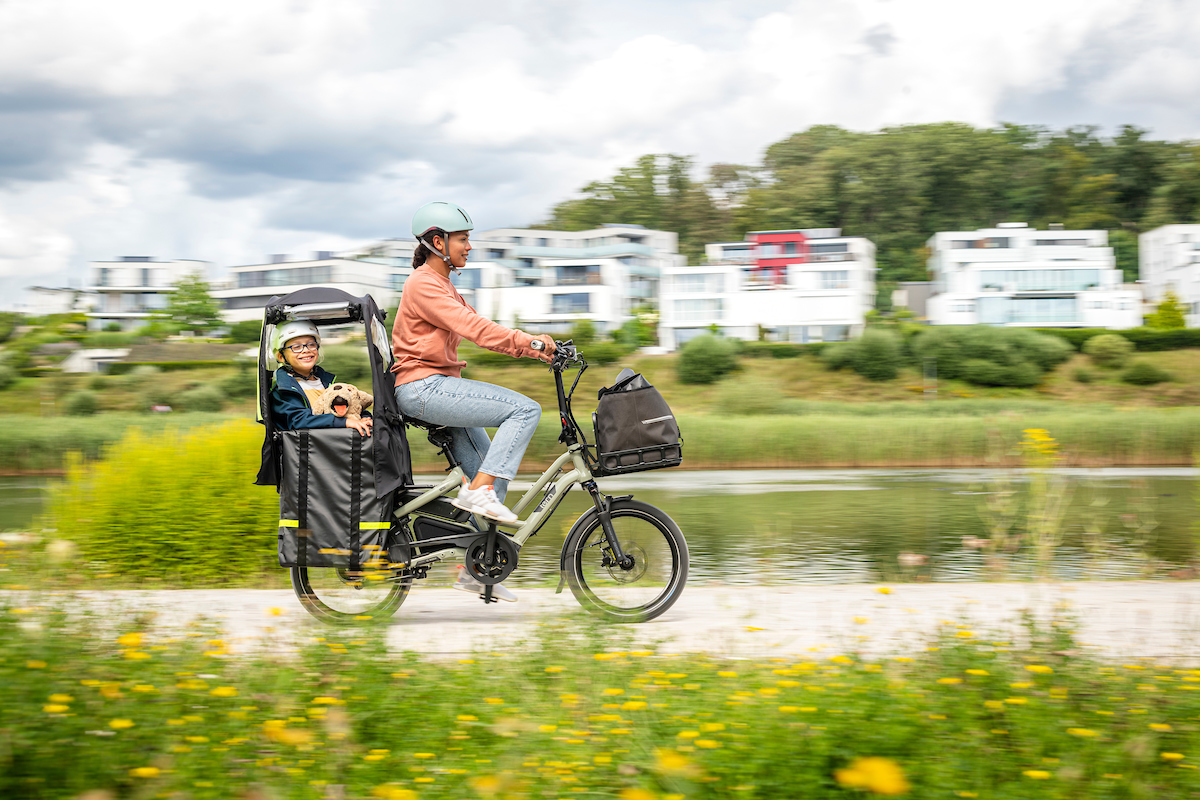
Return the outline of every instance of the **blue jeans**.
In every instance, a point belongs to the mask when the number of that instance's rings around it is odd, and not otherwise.
[[[513,479],[540,419],[541,408],[538,403],[514,391],[488,383],[450,376],[436,375],[397,386],[394,392],[403,415],[448,428],[452,438],[451,453],[471,480],[480,471],[496,477],[495,491],[501,502],[505,498],[509,481]],[[490,441],[484,427],[498,427],[494,439]]]

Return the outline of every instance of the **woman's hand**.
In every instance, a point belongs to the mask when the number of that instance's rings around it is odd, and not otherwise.
[[[543,361],[547,362],[551,361],[556,350],[556,346],[552,337],[547,334],[543,334],[534,337],[534,339],[542,341],[546,346],[542,351],[538,352],[536,357]]]
[[[372,427],[372,418],[363,418],[359,419],[346,419],[346,427],[355,429],[363,436],[370,436]]]

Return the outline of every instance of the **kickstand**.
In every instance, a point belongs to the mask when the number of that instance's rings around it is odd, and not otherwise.
[[[484,592],[479,596],[484,600],[485,604],[490,603],[494,603],[499,600],[493,596],[493,588],[491,584],[487,585],[485,585]]]

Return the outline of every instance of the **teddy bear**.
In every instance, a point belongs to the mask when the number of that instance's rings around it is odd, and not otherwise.
[[[323,414],[332,413],[339,417],[354,420],[360,419],[364,410],[373,404],[373,396],[360,390],[352,384],[339,382],[335,382],[328,387],[318,398],[313,407],[314,414]]]

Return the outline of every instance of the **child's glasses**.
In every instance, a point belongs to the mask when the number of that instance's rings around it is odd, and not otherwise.
[[[288,345],[287,349],[294,353],[298,354],[307,350],[311,350],[318,351],[320,346],[318,342],[310,342],[298,344]]]

